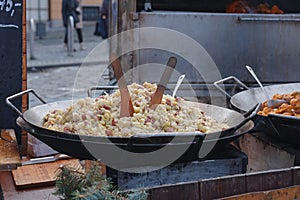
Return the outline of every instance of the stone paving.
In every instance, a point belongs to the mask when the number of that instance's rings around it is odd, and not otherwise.
[[[82,30],[83,34],[84,46],[85,50],[79,50],[79,46],[76,33],[74,31],[74,48],[77,50],[71,54],[73,54],[71,57],[66,49],[63,44],[64,31],[64,27],[48,28],[46,36],[41,38],[35,37],[33,44],[31,49],[30,36],[30,32],[27,33],[27,66],[29,70],[36,68],[54,67],[63,66],[69,66],[78,65],[82,63],[92,50],[103,42],[103,39],[99,36],[94,36],[94,23],[87,23]],[[106,60],[107,52],[100,52],[103,54],[99,54],[99,57],[94,58],[93,62],[102,62]],[[33,51],[30,50],[33,49]]]
[[[78,44],[76,40],[74,45],[77,50],[73,52],[73,56],[69,56],[67,50],[63,45],[63,37],[64,31],[63,27],[48,31],[46,37],[42,38],[43,39],[36,38],[34,44],[34,55],[35,59],[31,59],[30,48],[29,43],[27,43],[27,67],[28,71],[27,76],[27,88],[33,89],[43,98],[49,103],[49,102],[86,97],[89,88],[96,85],[108,85],[107,71],[108,55],[108,46],[105,41],[103,41],[101,37],[93,35],[94,28],[94,24],[87,24],[83,30],[85,50],[82,51],[78,49]],[[39,103],[37,99],[30,95],[29,98],[29,106],[34,106]],[[75,33],[75,38],[77,38]]]

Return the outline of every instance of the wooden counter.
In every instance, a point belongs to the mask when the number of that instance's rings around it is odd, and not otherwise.
[[[3,194],[5,200],[17,200],[21,199],[24,200],[41,199],[39,200],[46,199],[53,200],[57,200],[60,199],[51,194],[54,192],[54,187],[44,187],[36,189],[20,190],[16,190],[12,176],[11,172],[7,171],[0,171],[0,184],[2,188]]]
[[[21,165],[20,153],[19,155],[18,146],[15,138],[15,134],[13,130],[1,130],[0,147],[0,171],[3,170],[8,170],[8,171],[18,168],[16,167]]]

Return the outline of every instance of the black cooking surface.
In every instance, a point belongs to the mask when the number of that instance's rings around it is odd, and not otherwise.
[[[178,11],[204,12],[225,12],[226,6],[230,3],[234,1],[232,0],[151,0],[152,6],[152,10]],[[294,0],[250,0],[252,1],[248,1],[251,5],[255,6],[261,3],[267,3],[271,6],[276,5],[282,10],[286,13],[296,13],[300,12],[300,1]],[[138,0],[137,7],[138,11],[140,11],[144,9],[144,4],[145,0]]]

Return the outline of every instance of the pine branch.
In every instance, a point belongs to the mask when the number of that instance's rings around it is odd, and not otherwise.
[[[81,169],[72,168],[68,166],[62,166],[56,180],[56,190],[55,195],[59,195],[61,199],[70,200],[124,200],[146,200],[148,195],[146,191],[143,190],[121,191],[114,189],[110,179],[107,178],[100,173],[100,166],[94,163],[91,168],[87,173],[83,173]]]
[[[84,174],[79,171],[79,167],[77,168],[73,168],[66,166],[61,166],[59,169],[60,171],[57,177],[56,182],[56,187],[57,189],[55,193],[53,194],[60,195],[61,195],[62,199],[68,199],[74,191],[79,190],[84,184],[83,180]]]
[[[130,193],[127,194],[127,198],[130,200],[139,200],[144,199],[146,200],[148,198],[148,194],[145,190],[139,189],[141,190],[135,190]]]

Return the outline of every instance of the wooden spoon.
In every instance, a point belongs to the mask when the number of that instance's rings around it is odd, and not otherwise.
[[[120,117],[128,117],[133,116],[134,110],[130,96],[129,91],[127,87],[126,81],[123,75],[123,73],[121,65],[119,60],[116,56],[112,55],[111,57],[112,61],[112,66],[114,73],[116,77],[117,83],[119,87],[120,91],[121,99],[121,104]]]
[[[160,81],[158,85],[154,95],[152,99],[151,98],[150,107],[151,109],[155,109],[157,106],[157,105],[161,103],[162,99],[167,83],[168,83],[174,68],[175,68],[176,62],[177,64],[177,59],[174,57],[170,57],[168,61],[165,69],[162,76]]]

